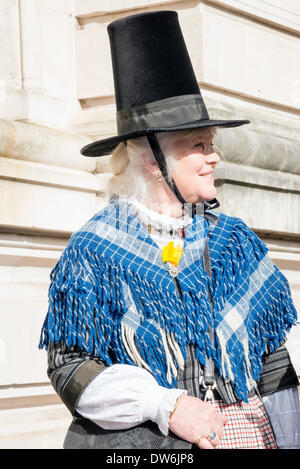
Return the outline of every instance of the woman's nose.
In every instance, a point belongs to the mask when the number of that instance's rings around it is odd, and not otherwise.
[[[220,157],[213,148],[207,155],[206,160],[207,163],[212,163],[216,164],[220,162],[221,158]]]

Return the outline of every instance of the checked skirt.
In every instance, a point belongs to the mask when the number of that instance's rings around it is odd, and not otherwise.
[[[221,442],[216,449],[276,449],[276,444],[272,428],[267,414],[262,402],[257,395],[251,398],[248,403],[242,402],[228,405],[224,401],[218,400],[213,403],[219,412],[228,417],[228,421],[224,428],[224,433]]]

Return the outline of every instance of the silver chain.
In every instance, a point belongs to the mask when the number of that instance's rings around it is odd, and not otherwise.
[[[210,356],[210,358],[206,357],[206,364],[204,369],[204,373],[202,385],[206,391],[204,400],[207,401],[213,402],[214,400],[213,390],[216,386],[215,379],[215,368],[213,360]],[[210,256],[208,242],[209,236],[205,246],[203,257],[203,263],[204,269],[208,274],[211,280],[211,271]],[[214,346],[214,330],[212,326],[209,331],[209,335],[213,348]],[[213,305],[211,295],[208,287],[208,296],[212,312],[213,314]]]

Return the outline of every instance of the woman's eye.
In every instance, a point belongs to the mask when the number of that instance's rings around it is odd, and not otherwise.
[[[199,143],[194,146],[197,147],[201,148],[201,150],[205,150],[206,147],[204,143]],[[212,142],[209,147],[210,149],[214,149],[214,143]]]

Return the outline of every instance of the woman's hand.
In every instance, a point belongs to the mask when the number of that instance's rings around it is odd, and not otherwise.
[[[191,443],[197,443],[198,447],[202,449],[214,449],[220,442],[223,436],[223,428],[228,419],[217,412],[215,408],[211,403],[205,402],[197,398],[183,394],[180,398],[178,405],[169,422],[169,427],[171,431],[181,438]],[[214,432],[216,433],[216,437],[211,440],[206,438]]]

